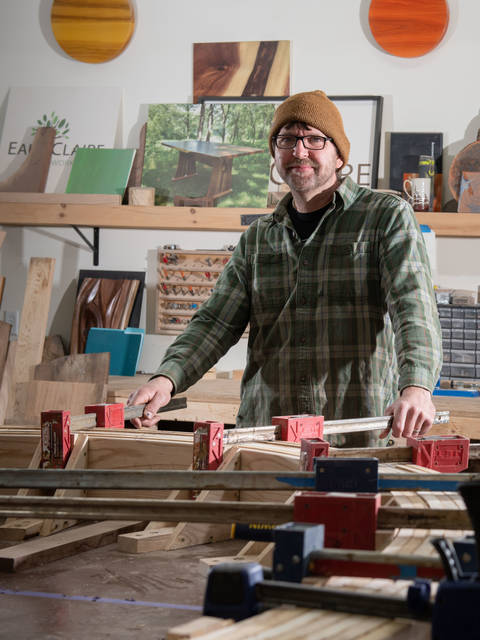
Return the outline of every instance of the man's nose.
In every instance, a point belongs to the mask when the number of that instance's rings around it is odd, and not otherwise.
[[[309,152],[308,151],[304,145],[304,144],[302,139],[298,139],[294,148],[293,149],[293,155],[298,158],[307,157]]]

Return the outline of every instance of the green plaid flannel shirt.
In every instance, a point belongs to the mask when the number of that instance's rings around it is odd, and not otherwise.
[[[237,426],[269,425],[272,416],[308,413],[338,419],[384,415],[384,410],[406,386],[415,385],[432,390],[439,376],[441,364],[441,334],[428,259],[422,234],[410,205],[395,195],[375,192],[359,186],[347,176],[335,192],[333,201],[315,231],[305,243],[299,240],[285,207],[292,195],[286,194],[273,213],[261,217],[243,233],[210,298],[202,305],[185,330],[168,349],[156,374],[171,378],[177,393],[183,391],[200,379],[241,337],[249,323],[247,363],[243,376]]]

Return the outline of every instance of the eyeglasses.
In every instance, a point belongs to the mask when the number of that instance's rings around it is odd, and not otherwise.
[[[298,140],[302,141],[304,148],[314,150],[321,150],[324,148],[327,141],[333,141],[333,138],[315,135],[300,136],[288,135],[278,135],[273,138],[277,147],[280,149],[293,149],[296,147]]]

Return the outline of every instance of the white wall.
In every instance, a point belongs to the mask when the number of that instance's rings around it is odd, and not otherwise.
[[[421,58],[401,59],[384,53],[374,42],[368,27],[369,0],[305,0],[298,6],[290,0],[213,0],[136,0],[136,31],[127,49],[113,61],[97,65],[82,63],[68,58],[56,43],[49,27],[51,0],[11,0],[0,4],[0,128],[4,120],[9,87],[16,86],[119,86],[124,88],[123,146],[137,146],[139,131],[146,118],[149,102],[184,102],[192,100],[192,46],[193,42],[290,39],[292,56],[291,92],[320,88],[332,95],[374,94],[384,96],[383,131],[441,131],[444,135],[444,176],[456,152],[475,140],[480,124],[480,88],[475,75],[480,52],[478,33],[480,10],[479,0],[448,0],[451,15],[447,32],[439,47]],[[68,345],[78,269],[92,268],[91,256],[73,230],[7,227],[8,236],[1,253],[0,273],[7,277],[2,310],[21,310],[28,262],[31,256],[56,257],[56,274],[50,314],[50,332],[61,334]],[[100,230],[100,269],[147,270],[147,290],[141,323],[152,332],[154,307],[155,251],[159,245],[175,243],[186,249],[214,249],[237,242],[238,234],[207,232]],[[441,286],[476,289],[480,281],[476,260],[480,239],[437,239],[437,283]],[[152,371],[171,337],[149,335],[141,363],[145,371]],[[245,345],[243,340],[218,368],[243,367]],[[387,186],[388,179],[384,167],[383,132],[379,186]],[[452,200],[445,186],[444,201]]]

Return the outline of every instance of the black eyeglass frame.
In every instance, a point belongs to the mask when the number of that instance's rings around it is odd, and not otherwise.
[[[328,141],[333,142],[333,138],[319,135],[311,134],[304,136],[296,136],[292,134],[286,134],[284,135],[276,135],[272,138],[274,141],[277,148],[281,150],[292,150],[296,147],[299,140],[301,140],[303,145],[305,149],[322,151],[324,149],[326,144]],[[311,137],[320,138],[324,140],[323,147],[317,148],[305,145],[305,138],[313,138]],[[295,138],[295,142],[293,146],[289,147],[280,147],[277,142],[278,138]]]

